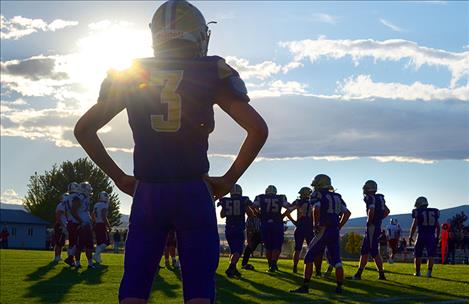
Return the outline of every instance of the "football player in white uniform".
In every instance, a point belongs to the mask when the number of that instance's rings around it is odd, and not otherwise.
[[[72,211],[74,205],[80,204],[81,197],[80,194],[80,186],[77,182],[73,182],[68,185],[68,196],[66,197],[65,204],[66,213],[67,221],[67,227],[69,243],[68,250],[68,257],[63,261],[67,264],[71,266],[75,266],[75,257],[76,249],[78,234],[77,230],[78,230],[79,221],[74,215]]]
[[[94,260],[98,263],[102,263],[101,254],[106,248],[110,243],[109,234],[110,224],[107,217],[107,213],[109,208],[109,195],[106,191],[99,192],[98,200],[95,204],[93,208],[92,216],[94,224],[94,230],[96,238],[96,250],[93,256]]]
[[[57,262],[61,260],[61,254],[63,247],[65,243],[67,227],[66,209],[65,205],[67,200],[68,193],[64,193],[61,198],[61,201],[57,205],[55,211],[54,239],[54,251],[55,253],[54,262]]]
[[[88,269],[94,269],[95,267],[93,264],[92,256],[93,246],[93,239],[91,223],[91,218],[89,210],[91,196],[92,194],[92,189],[91,185],[87,182],[80,183],[81,196],[81,200],[78,202],[74,201],[72,208],[72,215],[78,219],[79,223],[78,230],[78,234],[77,249],[75,254],[76,262],[75,266],[78,268],[81,268],[80,260],[82,251],[84,248],[88,261]]]

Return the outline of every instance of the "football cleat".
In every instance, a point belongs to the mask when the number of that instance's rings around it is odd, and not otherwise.
[[[378,281],[379,280],[386,280],[386,278],[384,272],[383,273],[379,273]]]
[[[225,273],[229,278],[233,278],[235,277],[235,273],[234,273],[233,269],[229,268],[225,271]]]
[[[89,270],[92,269],[96,269],[98,268],[94,265],[88,265],[87,269]]]
[[[350,278],[353,280],[361,280],[361,275],[355,274]]]
[[[249,270],[255,270],[254,266],[250,264],[245,264],[247,265],[243,265],[242,268],[242,269]]]
[[[420,277],[421,275],[421,273],[419,272],[417,272],[413,274],[415,277]]]
[[[432,276],[432,272],[431,271],[427,271],[426,277],[429,278],[433,277]]]
[[[309,293],[309,288],[305,285],[302,286],[296,289],[290,290],[290,293],[301,293],[305,294]]]
[[[68,257],[63,261],[67,264],[72,267],[76,265],[75,264],[73,256],[70,256]]]
[[[102,262],[102,260],[100,254],[96,253],[94,254],[93,255],[93,259],[99,264],[103,263]]]
[[[270,266],[268,270],[265,272],[273,273],[277,272],[276,271],[275,267],[273,266],[274,265]]]
[[[240,278],[242,277],[242,274],[235,268],[233,271],[235,277],[239,279]]]
[[[341,285],[337,285],[335,291],[337,294],[341,294],[343,291],[342,286]]]

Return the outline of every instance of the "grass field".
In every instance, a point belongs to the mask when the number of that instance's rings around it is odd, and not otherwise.
[[[224,274],[228,262],[227,258],[221,258],[217,276],[217,303],[311,303],[393,303],[469,303],[469,265],[435,265],[433,279],[412,277],[413,268],[411,264],[400,264],[386,265],[388,282],[377,281],[377,274],[371,264],[364,272],[362,281],[346,281],[343,295],[338,296],[334,294],[335,281],[324,279],[313,279],[311,283],[312,290],[309,295],[299,295],[289,294],[288,290],[293,288],[302,282],[301,275],[291,273],[291,261],[283,260],[279,262],[280,272],[275,274],[265,273],[266,265],[265,260],[252,259],[256,271],[243,271],[243,278],[239,280],[228,279]],[[117,291],[122,273],[123,254],[103,254],[104,265],[95,270],[71,269],[63,263],[51,263],[52,252],[40,251],[0,250],[0,303],[117,303]],[[155,281],[150,303],[181,303],[181,283],[177,272],[163,268]],[[352,275],[356,267],[356,262],[345,262],[346,277]]]

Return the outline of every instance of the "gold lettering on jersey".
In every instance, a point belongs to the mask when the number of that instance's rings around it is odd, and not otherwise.
[[[157,71],[151,74],[149,84],[151,86],[161,87],[160,102],[168,105],[168,112],[166,118],[164,114],[151,115],[151,127],[157,132],[176,132],[180,129],[181,123],[181,96],[176,92],[183,77],[183,70],[176,70],[174,71]]]

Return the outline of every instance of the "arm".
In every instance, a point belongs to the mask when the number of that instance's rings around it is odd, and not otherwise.
[[[368,215],[368,220],[367,224],[370,223],[372,223],[374,218],[374,208],[369,208],[368,210],[367,217]]]
[[[80,204],[80,200],[77,198],[76,198],[72,201],[72,205],[71,212],[73,217],[78,220],[80,224],[83,222],[81,218],[78,213],[78,211]]]
[[[344,212],[343,212],[341,217],[339,225],[339,229],[341,229],[346,223],[350,217],[351,215],[351,213],[348,209]]]
[[[410,234],[409,239],[409,243],[413,243],[413,236],[416,230],[417,225],[416,224],[416,219],[414,218],[412,222]]]
[[[263,146],[268,136],[268,129],[266,123],[258,113],[248,103],[242,102],[236,100],[222,99],[222,101],[218,102],[219,106],[244,129],[247,131],[247,135],[235,160],[229,170],[221,177],[205,177],[206,181],[212,186],[215,199],[219,198],[228,193],[232,186],[240,177],[254,160]]]
[[[225,218],[226,217],[226,213],[224,209],[222,207],[222,210],[220,212],[220,216],[221,218]]]
[[[121,102],[115,102],[112,100],[104,100],[99,102],[89,109],[78,121],[74,129],[74,134],[77,140],[92,160],[100,168],[112,179],[119,189],[131,196],[133,195],[135,180],[133,177],[126,175],[123,171],[111,158],[105,149],[102,143],[97,135],[97,131],[107,124],[109,121],[125,108],[125,105]]]
[[[385,205],[385,211],[384,209],[383,219],[387,217],[388,216],[390,212],[389,208]]]
[[[313,206],[313,227],[317,228],[319,225],[320,210],[319,207],[315,206],[314,208]]]

